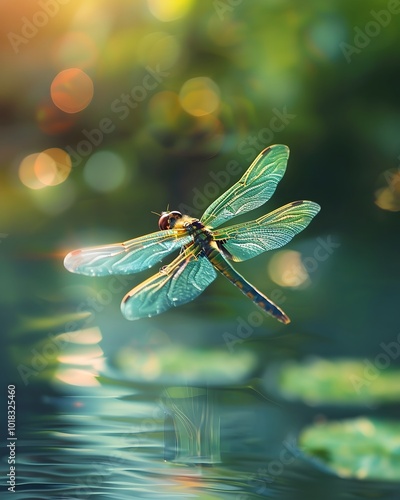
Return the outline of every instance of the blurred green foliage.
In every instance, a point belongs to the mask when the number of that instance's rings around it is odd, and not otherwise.
[[[321,215],[290,245],[309,266],[306,287],[280,289],[267,274],[268,254],[238,266],[248,278],[267,292],[277,289],[294,323],[285,331],[300,335],[301,343],[287,339],[287,348],[300,357],[306,352],[324,355],[376,355],[380,341],[392,339],[396,331],[398,284],[396,267],[399,236],[395,209],[398,197],[398,122],[399,94],[397,89],[399,18],[395,1],[352,3],[327,1],[322,3],[205,1],[201,2],[92,1],[61,3],[55,15],[43,13],[36,4],[23,0],[4,14],[0,59],[5,70],[1,86],[1,177],[0,216],[2,276],[1,298],[5,306],[5,324],[10,332],[20,314],[41,316],[59,311],[74,312],[68,301],[104,287],[104,282],[68,275],[61,264],[64,254],[72,248],[127,239],[156,230],[157,217],[151,213],[185,205],[197,216],[236,179],[221,182],[230,164],[243,172],[260,150],[271,143],[286,143],[291,149],[288,170],[268,208],[261,207],[254,216],[298,198],[312,199],[322,205]],[[221,328],[233,335],[252,310],[230,285],[218,280],[205,292],[221,302],[186,305],[181,314],[209,309],[219,334],[197,332],[198,341],[224,343]],[[71,154],[72,170],[64,183],[32,190],[21,181],[19,168],[25,156],[58,147]],[[94,97],[84,110],[65,114],[52,103],[50,91],[52,81],[61,70],[80,67],[93,81]],[[315,259],[320,237],[337,245],[326,260]],[[266,329],[276,331],[277,325],[266,323],[252,329],[255,338]],[[201,80],[204,88],[189,94],[187,88]],[[118,316],[118,296],[109,307]],[[135,330],[145,330],[153,323],[143,322]],[[228,327],[217,326],[219,320],[228,321]],[[238,350],[245,340],[236,336]],[[75,284],[87,288],[71,291]]]

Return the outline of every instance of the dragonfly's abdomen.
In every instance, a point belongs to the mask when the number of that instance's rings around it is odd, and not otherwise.
[[[286,324],[290,322],[289,317],[275,304],[261,292],[248,282],[232,267],[224,259],[217,247],[215,242],[211,242],[204,250],[205,254],[212,263],[216,269],[220,272],[244,294],[263,310],[274,317],[279,321]]]

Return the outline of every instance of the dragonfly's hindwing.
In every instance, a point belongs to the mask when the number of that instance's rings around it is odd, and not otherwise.
[[[124,298],[121,304],[121,309],[123,314],[127,319],[132,320],[148,316],[153,316],[166,311],[172,307],[184,304],[192,300],[202,293],[207,286],[215,279],[216,273],[212,265],[206,257],[192,250],[187,249],[170,264],[164,268],[158,273],[131,290]]]
[[[311,201],[301,200],[290,203],[278,209],[255,220],[214,231],[214,237],[225,252],[225,255],[231,258],[235,261],[243,261],[254,257],[266,251],[279,248],[288,243],[291,239],[305,228],[319,211],[321,206]]]

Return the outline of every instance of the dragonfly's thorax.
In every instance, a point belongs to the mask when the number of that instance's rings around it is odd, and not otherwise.
[[[185,227],[187,231],[192,237],[194,244],[201,248],[201,253],[207,256],[215,244],[213,234],[202,222],[197,219],[188,218],[192,220],[186,223]]]
[[[199,246],[205,251],[213,239],[213,234],[200,220],[187,215],[183,215],[178,212],[171,212],[167,213],[162,213],[162,220],[160,217],[160,227],[168,229],[183,229],[193,238],[193,242]]]

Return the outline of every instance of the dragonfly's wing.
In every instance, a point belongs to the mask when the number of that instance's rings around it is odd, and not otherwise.
[[[159,272],[131,290],[122,300],[121,309],[124,316],[130,320],[153,316],[162,313],[174,306],[182,305],[194,299],[215,279],[216,275],[214,268],[207,258],[199,253],[194,252],[192,245],[183,252],[170,264],[162,268]]]
[[[151,267],[173,251],[191,242],[192,237],[188,235],[186,231],[178,229],[176,230],[172,229],[170,230],[160,231],[127,241],[123,243],[113,244],[95,247],[90,247],[70,252],[65,258],[64,263],[64,267],[71,272],[92,276],[101,276],[113,274],[129,274],[138,272]]]
[[[217,230],[213,232],[214,237],[223,251],[225,250],[225,255],[231,258],[235,261],[243,261],[256,256],[263,252],[281,247],[286,244],[297,234],[303,230],[320,210],[320,206],[316,203],[309,201],[302,200],[290,203],[256,220],[249,222],[235,225]]]
[[[238,182],[229,189],[209,206],[201,218],[201,222],[214,228],[237,215],[245,213],[260,206],[270,199],[275,190],[278,183],[284,174],[289,154],[289,148],[284,145],[273,145],[263,150],[254,161]]]

